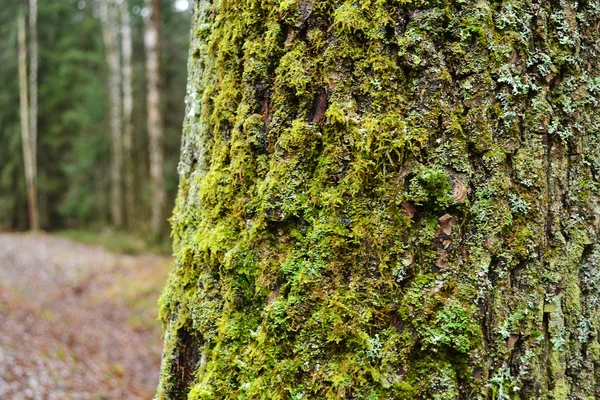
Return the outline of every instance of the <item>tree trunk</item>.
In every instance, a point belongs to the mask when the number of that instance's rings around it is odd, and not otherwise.
[[[33,201],[34,207],[34,216],[31,222],[32,230],[39,230],[39,212],[37,200],[37,144],[38,130],[37,132],[38,120],[38,50],[37,27],[37,19],[38,13],[37,0],[29,0],[29,30],[30,34],[29,41],[30,45],[29,89],[30,93],[29,98],[30,137],[32,157],[32,166],[33,184],[29,190],[34,193],[30,196],[36,200]]]
[[[36,122],[36,118],[33,118],[30,106],[29,94],[37,96],[37,90],[30,90],[28,83],[27,70],[28,53],[27,38],[27,26],[25,16],[22,12],[18,19],[19,62],[20,111],[21,125],[21,136],[26,183],[28,204],[28,212],[30,228],[35,231],[39,229],[39,216],[37,202],[35,142],[31,125]],[[30,80],[31,84],[37,85],[37,78]],[[30,68],[35,69],[36,64],[32,64]],[[37,11],[34,9],[30,9],[31,14]],[[30,73],[30,78],[34,77],[34,73]]]
[[[165,332],[165,350],[157,399],[600,399],[600,34],[600,15],[594,3],[537,1],[499,2],[294,1],[278,2],[197,1],[192,30],[187,107],[180,165],[180,188],[172,223],[176,261],[160,303]]]
[[[165,223],[164,211],[165,207],[164,164],[162,142],[163,131],[161,111],[160,91],[160,0],[146,0],[146,7],[151,10],[146,26],[144,40],[146,51],[147,95],[148,121],[149,149],[150,175],[152,186],[151,226],[153,234],[157,237],[162,234]]]
[[[128,229],[134,228],[136,217],[134,172],[132,144],[133,146],[133,79],[132,60],[133,52],[132,31],[130,17],[129,4],[127,0],[123,0],[120,6],[121,24],[121,30],[122,34],[121,39],[123,60],[122,69],[123,105],[123,115],[124,127],[123,136],[125,176],[125,198],[127,221]]]
[[[123,190],[123,179],[122,175],[123,167],[123,152],[122,131],[123,125],[121,83],[121,65],[119,47],[119,37],[117,29],[118,15],[115,0],[100,0],[100,12],[102,23],[103,37],[105,43],[109,80],[111,147],[111,216],[113,225],[117,227],[121,227],[123,223],[123,198],[122,194]]]

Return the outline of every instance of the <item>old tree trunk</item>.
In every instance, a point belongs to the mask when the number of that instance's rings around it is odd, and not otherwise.
[[[134,105],[133,94],[133,47],[132,28],[129,5],[129,1],[123,0],[119,7],[119,12],[121,31],[121,51],[122,55],[121,76],[123,103],[122,116],[123,114],[123,157],[125,196],[125,208],[127,220],[127,226],[130,230],[135,228],[136,214],[136,205],[134,168],[135,168],[133,156],[134,133],[133,112]]]
[[[600,2],[545,1],[471,2],[335,0],[223,1],[200,1],[194,16],[187,115],[180,172],[181,182],[173,223],[176,259],[160,305],[167,336],[158,399],[600,399],[600,240]]]
[[[31,37],[28,44],[27,35],[27,24],[24,11],[20,9],[18,19],[18,42],[19,88],[21,131],[21,138],[27,195],[27,204],[30,230],[36,231],[40,228],[39,221],[37,186],[37,73],[38,66],[37,55],[37,0],[31,0],[29,11],[29,32]]]
[[[110,0],[101,0],[99,3],[103,37],[106,49],[106,55],[108,70],[110,109],[111,153],[110,179],[111,185],[110,205],[111,219],[114,226],[119,227],[123,226],[123,167],[124,163],[122,130],[123,128],[121,66],[121,60],[119,48],[118,15],[117,3]]]
[[[166,195],[164,181],[164,157],[162,145],[163,137],[163,122],[161,114],[160,83],[160,0],[146,0],[145,4],[147,9],[151,10],[145,27],[144,38],[146,53],[147,95],[147,107],[148,111],[147,126],[149,141],[149,158],[152,193],[151,220],[151,230],[153,235],[158,238],[163,233],[165,224],[164,214]]]
[[[38,126],[38,48],[37,25],[38,9],[37,0],[29,0],[29,83],[28,87],[29,91],[29,138],[30,144],[29,144],[31,176],[27,178],[28,204],[30,224],[31,229],[35,231],[40,229],[38,204],[37,183],[37,148]]]

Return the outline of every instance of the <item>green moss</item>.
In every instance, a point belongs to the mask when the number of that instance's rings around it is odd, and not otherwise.
[[[423,337],[423,342],[428,345],[439,346],[443,344],[450,347],[459,352],[468,353],[471,349],[471,342],[479,339],[481,335],[480,326],[473,321],[471,315],[473,314],[464,309],[461,305],[451,303],[445,305],[441,310],[436,313],[432,323],[428,324]]]
[[[600,154],[598,104],[597,5],[580,3],[576,13],[571,5],[513,0],[502,3],[454,1],[236,1],[224,0],[196,5],[190,64],[188,111],[184,128],[180,190],[172,219],[175,261],[160,303],[166,339],[158,399],[495,399],[593,397],[600,298],[597,243]]]
[[[407,195],[407,200],[413,201],[416,205],[429,205],[435,208],[442,209],[452,204],[452,185],[448,176],[443,170],[436,168],[425,168],[418,173],[411,181]]]

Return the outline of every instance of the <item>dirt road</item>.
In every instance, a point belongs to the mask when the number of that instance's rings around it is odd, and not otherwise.
[[[161,351],[160,328],[156,319],[156,302],[168,272],[168,258],[154,256],[138,257],[111,254],[99,247],[78,244],[62,238],[46,235],[0,234],[0,399],[10,400],[29,399],[151,399],[157,383]]]

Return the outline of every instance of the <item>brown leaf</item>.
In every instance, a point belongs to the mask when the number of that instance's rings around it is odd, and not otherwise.
[[[439,255],[436,261],[436,266],[441,270],[443,270],[447,268],[448,266],[448,262],[445,254],[440,254],[442,255]]]
[[[407,201],[404,201],[402,204],[406,215],[411,218],[417,213],[417,210],[415,206],[411,203]]]
[[[310,16],[312,13],[313,9],[313,5],[312,0],[301,0],[300,5],[301,19],[296,22],[295,27],[300,28],[303,24]]]
[[[508,347],[509,352],[512,352],[514,349],[514,347],[519,338],[519,335],[515,334],[510,334],[507,345]]]
[[[461,182],[456,182],[453,188],[453,192],[452,196],[454,201],[457,203],[463,203],[466,199],[468,194],[468,190],[466,186]]]
[[[439,221],[439,228],[436,234],[436,236],[445,235],[449,237],[452,235],[452,219],[453,219],[452,215],[448,214],[444,214],[443,216],[439,218],[438,223]]]

